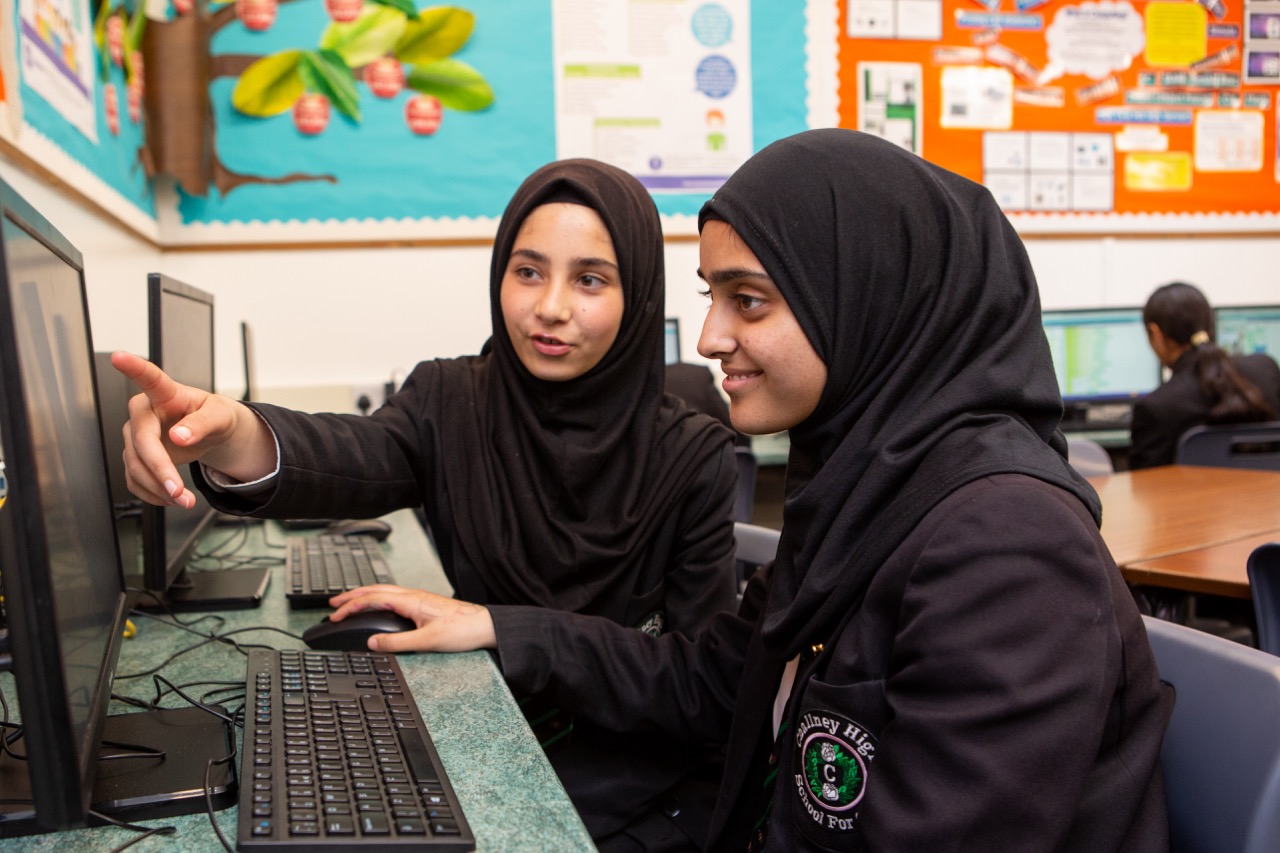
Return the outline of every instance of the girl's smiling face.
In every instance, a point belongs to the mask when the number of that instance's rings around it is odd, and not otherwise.
[[[520,226],[500,287],[500,304],[506,330],[521,363],[536,377],[550,381],[567,381],[583,375],[601,361],[619,335],[625,300],[614,247],[604,222],[592,208],[577,204],[556,202],[535,207]]]
[[[708,220],[701,231],[699,276],[707,283],[711,302],[698,344],[698,351],[703,357],[720,360],[725,376],[723,387],[731,401],[730,414],[734,427],[747,434],[766,434],[786,430],[804,421],[816,408],[827,380],[827,370],[783,297],[755,255],[729,225],[719,220]]]

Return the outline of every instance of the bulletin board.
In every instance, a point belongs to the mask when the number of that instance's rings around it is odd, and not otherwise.
[[[594,156],[630,169],[649,187],[671,233],[696,233],[692,218],[716,186],[756,149],[808,126],[807,7],[792,0],[666,0],[657,4],[619,0],[199,0],[0,0],[11,4],[1,41],[17,36],[20,81],[4,80],[8,94],[18,93],[22,127],[0,136],[95,202],[107,197],[119,220],[149,219],[160,246],[443,241],[485,241],[519,181],[546,162],[570,156]],[[667,75],[666,89],[641,107],[617,91],[639,76]],[[651,154],[635,140],[658,139],[670,126],[691,130],[694,143]],[[593,98],[618,113],[584,125],[565,105]]]
[[[840,124],[888,137],[933,162],[987,185],[1021,231],[1037,227],[1113,231],[1122,223],[1148,221],[1161,227],[1195,216],[1196,228],[1232,228],[1243,222],[1280,227],[1280,164],[1277,160],[1276,102],[1280,83],[1280,3],[1233,0],[1135,0],[1131,2],[1043,0],[847,0],[841,3],[838,40]]]

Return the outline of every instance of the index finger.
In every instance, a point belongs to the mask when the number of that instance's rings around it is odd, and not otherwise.
[[[179,384],[152,362],[127,352],[117,351],[112,354],[111,359],[112,365],[138,387],[141,392],[145,394],[153,405],[162,405],[170,401],[177,394]]]

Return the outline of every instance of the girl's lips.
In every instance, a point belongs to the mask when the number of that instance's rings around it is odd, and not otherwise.
[[[562,356],[570,351],[571,346],[553,337],[536,335],[531,337],[532,344],[539,353],[549,356]]]
[[[763,375],[759,370],[752,372],[742,372],[726,373],[725,377],[722,383],[722,387],[726,393],[731,394],[743,390],[753,384],[757,379]]]

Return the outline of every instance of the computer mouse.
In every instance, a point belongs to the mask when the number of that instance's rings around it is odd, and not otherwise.
[[[322,621],[306,630],[301,637],[311,649],[345,651],[362,651],[368,649],[367,641],[370,636],[380,633],[392,633],[416,629],[416,625],[413,621],[390,610],[376,609],[353,613],[339,622],[333,622],[326,616]]]
[[[380,519],[348,519],[333,522],[326,526],[324,533],[334,535],[365,535],[372,536],[379,542],[385,541],[392,531],[390,524]]]

